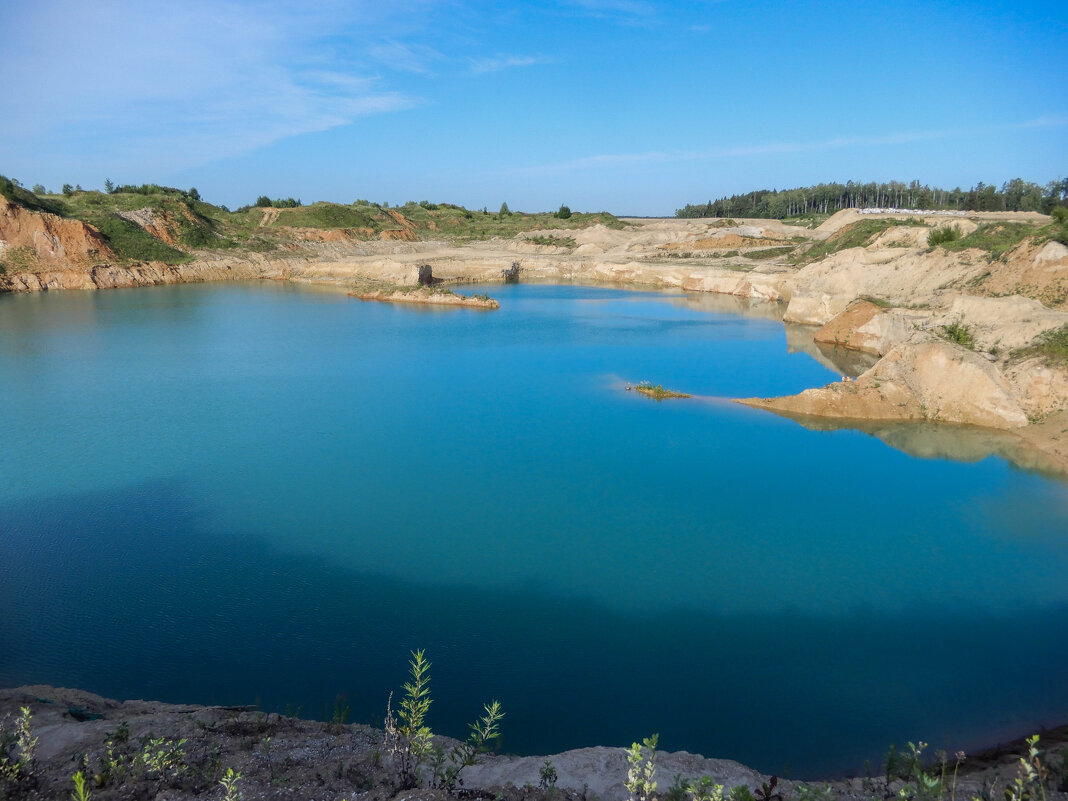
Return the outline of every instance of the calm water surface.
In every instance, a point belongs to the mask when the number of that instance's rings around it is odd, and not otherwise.
[[[737,759],[766,771],[811,776],[877,761],[891,742],[924,739],[937,746],[966,747],[1068,718],[1068,492],[1065,485],[990,458],[971,464],[910,457],[859,431],[816,432],[723,398],[792,393],[835,377],[816,357],[789,351],[783,324],[757,314],[710,313],[708,299],[580,287],[502,286],[498,313],[371,304],[323,291],[259,283],[0,297],[0,680],[2,686],[36,682],[83,687],[110,696],[302,709],[304,716],[324,716],[342,693],[356,721],[380,722],[387,693],[404,682],[408,650],[424,647],[433,663],[434,729],[460,736],[483,702],[498,697],[505,707],[505,750],[538,754],[594,744],[623,745],[658,730],[664,748]],[[621,388],[642,378],[697,394],[695,401],[656,403]]]

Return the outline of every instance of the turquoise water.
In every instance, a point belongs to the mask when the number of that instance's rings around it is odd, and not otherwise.
[[[793,393],[836,377],[810,354],[789,352],[784,326],[760,312],[711,313],[709,299],[571,286],[500,286],[498,312],[360,303],[337,293],[267,283],[0,296],[0,644],[0,686],[41,682],[82,687],[107,696],[238,704],[326,717],[341,693],[354,721],[380,722],[388,692],[404,682],[408,650],[424,647],[433,663],[434,729],[460,736],[485,700],[502,700],[506,751],[538,754],[594,744],[624,745],[658,730],[663,748],[737,759],[765,771],[809,777],[878,761],[890,743],[924,739],[936,747],[965,748],[1068,718],[1068,486],[990,458],[971,464],[909,456],[862,432],[812,432],[788,420],[728,403],[726,397]],[[622,388],[644,378],[700,397],[659,404]]]

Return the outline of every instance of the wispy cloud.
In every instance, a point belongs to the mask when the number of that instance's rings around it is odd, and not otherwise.
[[[983,133],[1041,127],[1068,127],[1068,116],[1050,115],[1029,121],[993,126],[982,129],[949,129],[899,132],[877,136],[845,136],[813,141],[789,141],[730,146],[704,150],[648,151],[632,153],[599,154],[547,165],[522,167],[516,171],[522,174],[557,171],[563,172],[641,164],[659,164],[761,156],[819,151],[829,151],[847,148],[881,146],[961,138]]]
[[[657,18],[657,8],[653,3],[642,0],[561,0],[561,6],[586,16],[627,26],[646,26]]]
[[[567,4],[583,9],[597,16],[621,15],[626,16],[653,16],[656,10],[652,3],[641,0],[568,0]]]
[[[490,73],[512,68],[525,67],[550,63],[551,60],[541,56],[514,56],[499,55],[494,57],[469,60],[471,72],[477,74]]]
[[[1022,128],[1068,127],[1068,115],[1046,115],[1019,124],[1017,127]]]
[[[425,45],[406,43],[394,40],[386,40],[371,45],[367,53],[371,59],[390,69],[426,75],[433,74],[432,65],[447,60],[443,54],[431,47]]]
[[[357,61],[317,43],[341,9],[321,8],[324,18],[272,4],[271,13],[257,13],[258,6],[196,0],[175,6],[124,2],[86,4],[69,0],[51,0],[0,13],[5,28],[12,32],[6,51],[11,63],[18,64],[19,80],[10,81],[0,134],[10,147],[39,147],[45,142],[66,155],[91,148],[99,159],[148,158],[154,150],[171,170],[236,155],[284,138],[348,124],[361,117],[409,108],[419,100],[383,85],[381,78],[353,66]]]

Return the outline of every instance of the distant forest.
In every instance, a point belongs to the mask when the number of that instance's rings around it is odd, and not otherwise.
[[[1068,179],[1053,180],[1044,186],[1017,178],[1003,184],[1000,188],[980,182],[970,189],[957,188],[948,190],[922,185],[917,181],[878,183],[823,183],[818,185],[784,190],[760,190],[718,199],[704,204],[689,204],[675,212],[678,218],[721,217],[783,218],[813,214],[827,214],[850,208],[885,208],[976,211],[1036,211],[1048,213],[1054,206],[1064,204],[1068,195]]]

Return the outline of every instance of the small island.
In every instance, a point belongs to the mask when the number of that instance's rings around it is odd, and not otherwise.
[[[654,385],[648,381],[640,381],[633,388],[639,393],[645,395],[658,401],[671,398],[691,398],[692,395],[672,390],[666,389],[660,384]],[[627,388],[630,389],[629,383]]]

